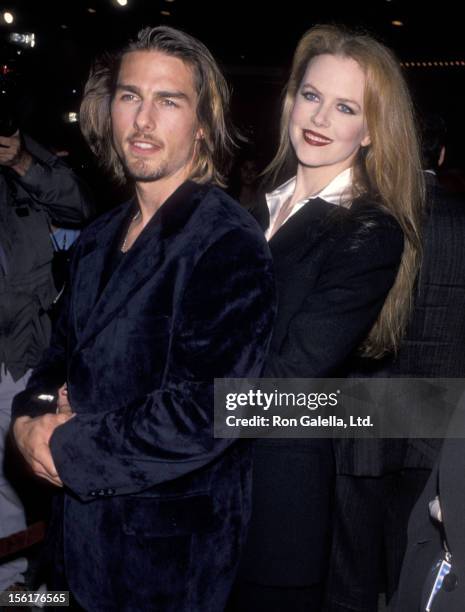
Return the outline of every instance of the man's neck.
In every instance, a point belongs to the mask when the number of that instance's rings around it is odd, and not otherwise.
[[[170,177],[157,181],[137,181],[135,186],[138,203],[141,213],[142,226],[144,227],[150,220],[158,210],[177,189],[182,184],[187,180],[187,175]]]

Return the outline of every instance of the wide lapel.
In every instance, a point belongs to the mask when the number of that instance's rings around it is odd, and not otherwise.
[[[104,270],[111,256],[115,240],[120,233],[130,213],[132,206],[130,201],[111,213],[106,214],[97,220],[89,229],[86,238],[83,247],[79,243],[76,255],[78,259],[77,272],[73,287],[73,296],[75,324],[78,337],[82,334],[83,330],[87,325],[99,297]]]
[[[289,218],[279,229],[273,236],[269,242],[270,249],[274,257],[283,253],[287,253],[297,247],[304,241],[308,244],[308,239],[315,240],[317,231],[319,233],[325,230],[323,222],[331,212],[337,208],[335,205],[331,204],[320,198],[313,198],[308,201],[300,210]]]
[[[268,229],[270,218],[269,210],[265,195],[260,195],[255,206],[249,211],[258,223],[264,232]]]
[[[166,201],[152,218],[143,230],[132,247],[125,255],[103,289],[92,310],[76,348],[80,348],[103,329],[126,304],[133,294],[153,276],[163,260],[165,249],[169,240],[173,239],[186,222],[201,199],[205,188],[187,180]],[[98,277],[97,282],[101,279],[105,264],[105,258],[101,259],[98,271],[93,272]]]

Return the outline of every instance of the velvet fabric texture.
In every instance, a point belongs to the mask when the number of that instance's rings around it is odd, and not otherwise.
[[[52,454],[64,485],[63,528],[65,576],[79,604],[90,611],[145,610],[164,612],[221,612],[234,575],[250,512],[250,449],[247,443],[213,438],[213,377],[258,377],[261,373],[274,319],[274,282],[268,248],[255,221],[220,189],[186,182],[163,204],[110,276],[106,274],[117,241],[135,208],[127,204],[99,219],[81,236],[72,265],[71,289],[49,351],[32,376],[28,389],[15,400],[14,415],[38,413],[37,395],[67,381],[70,401],[77,415],[54,432],[51,441]]]

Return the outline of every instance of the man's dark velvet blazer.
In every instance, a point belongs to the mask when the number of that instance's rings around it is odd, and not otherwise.
[[[271,257],[261,231],[250,215],[218,188],[186,182],[166,201],[110,275],[108,269],[135,206],[125,205],[95,221],[82,235],[72,264],[70,293],[50,348],[31,378],[28,388],[14,400],[14,416],[39,414],[38,394],[56,393],[57,387],[67,380],[70,402],[77,416],[55,430],[49,446],[64,486],[64,558],[68,583],[81,606],[90,610],[150,610],[164,612],[219,612],[223,607],[234,574],[250,511],[250,453],[248,445],[213,438],[213,377],[258,377],[261,373],[271,333],[275,307]]]

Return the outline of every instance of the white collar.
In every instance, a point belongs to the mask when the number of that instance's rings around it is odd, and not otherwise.
[[[320,198],[331,204],[346,206],[350,204],[352,199],[352,187],[353,177],[352,168],[347,168],[332,179],[332,181],[318,193],[304,198],[296,203],[293,208],[286,221],[299,210],[310,200]],[[270,222],[265,236],[268,237],[275,220],[282,206],[294,192],[296,184],[296,177],[293,177],[270,193],[266,194],[266,199],[270,215]]]

